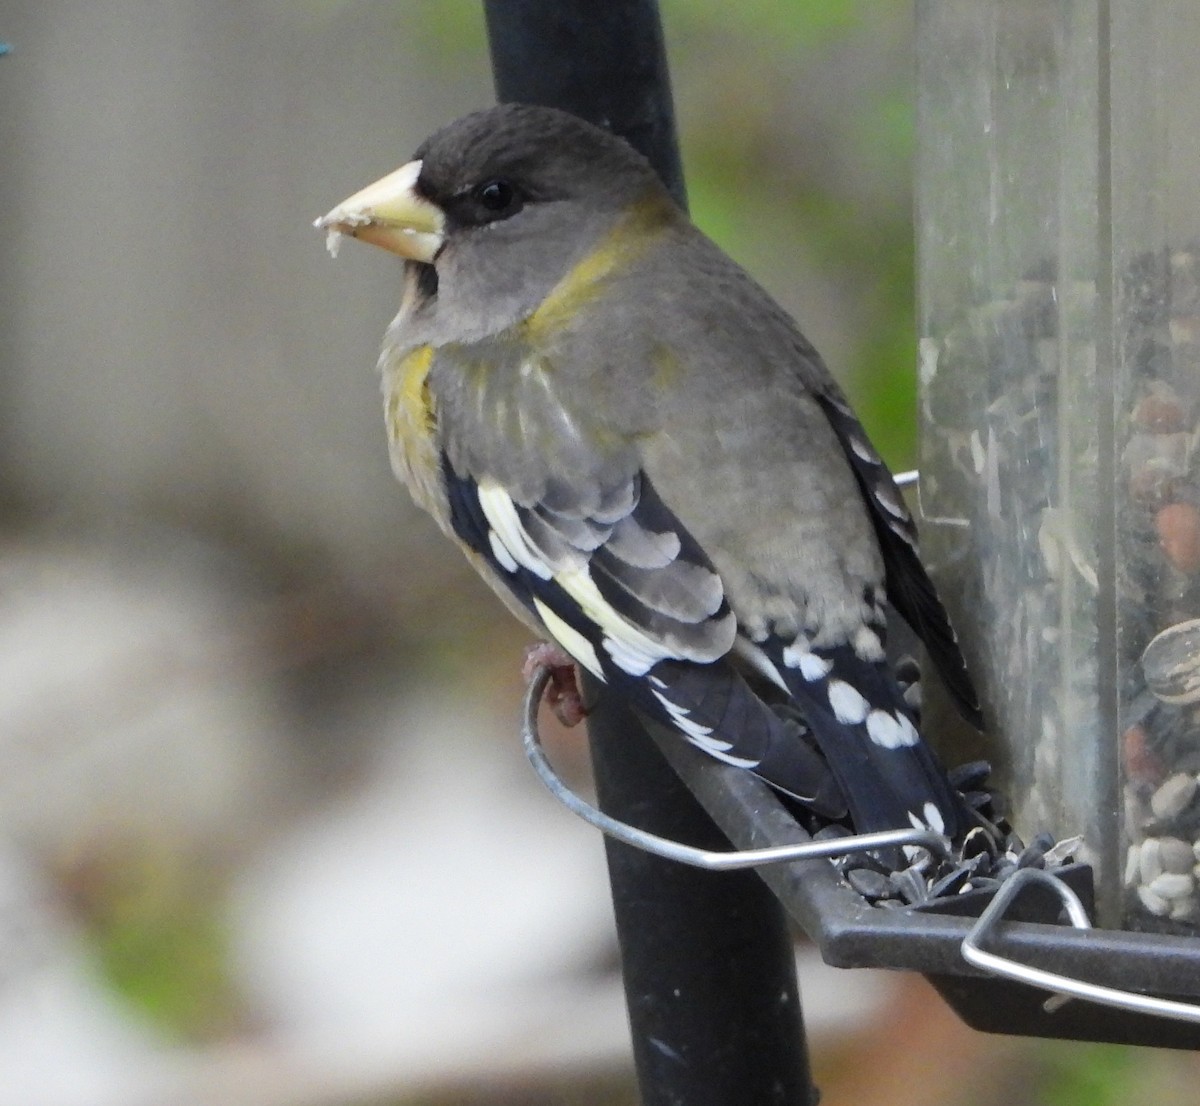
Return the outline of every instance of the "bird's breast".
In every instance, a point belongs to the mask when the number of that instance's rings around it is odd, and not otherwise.
[[[391,461],[396,474],[405,482],[418,505],[440,518],[442,499],[440,461],[435,440],[436,414],[429,378],[434,352],[431,346],[421,345],[393,360],[385,357],[382,381]]]

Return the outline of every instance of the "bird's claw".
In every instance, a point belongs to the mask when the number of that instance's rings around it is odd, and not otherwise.
[[[523,677],[528,684],[542,667],[549,671],[549,680],[543,698],[558,720],[568,728],[577,725],[585,719],[589,712],[583,701],[576,662],[572,657],[556,645],[546,642],[540,642],[528,647],[522,667]]]

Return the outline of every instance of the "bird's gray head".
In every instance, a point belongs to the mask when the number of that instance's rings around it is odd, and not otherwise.
[[[482,334],[501,328],[535,308],[554,285],[595,247],[623,216],[640,205],[664,212],[673,206],[649,163],[620,138],[560,110],[530,105],[508,104],[472,113],[444,127],[422,143],[409,163],[348,199],[316,222],[319,227],[374,243],[435,270],[439,313],[454,312],[461,329]],[[430,291],[436,283],[426,276],[420,282]]]
[[[584,205],[592,211],[618,211],[641,197],[656,180],[647,162],[623,140],[566,112],[532,105],[508,104],[470,114],[444,127],[420,145],[414,156],[423,163],[415,187],[418,194],[441,207],[447,216],[447,232],[493,224],[516,217],[528,207],[535,212],[553,205]]]

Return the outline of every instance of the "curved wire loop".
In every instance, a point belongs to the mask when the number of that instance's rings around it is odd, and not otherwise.
[[[608,836],[659,857],[710,871],[731,871],[817,858],[833,858],[878,848],[917,845],[944,856],[946,848],[945,840],[933,832],[913,829],[880,832],[748,850],[716,851],[702,849],[644,831],[604,814],[570,789],[553,769],[542,747],[537,725],[539,706],[551,673],[541,667],[530,681],[524,701],[522,732],[525,753],[543,784],[563,806]],[[1023,890],[1037,883],[1049,887],[1059,896],[1075,929],[1086,930],[1092,928],[1085,906],[1070,886],[1051,872],[1030,867],[1016,871],[1004,881],[961,943],[961,955],[966,962],[988,973],[1053,992],[1045,1004],[1048,1012],[1075,998],[1130,1011],[1200,1024],[1200,1006],[1095,984],[1025,964],[984,949],[981,944],[993,935],[1012,903]]]
[[[946,855],[947,846],[944,838],[930,830],[899,829],[748,850],[714,851],[703,849],[650,833],[613,818],[594,807],[569,788],[553,769],[541,744],[537,724],[539,706],[550,675],[547,669],[541,667],[530,681],[524,701],[522,736],[526,755],[543,784],[563,806],[608,836],[653,855],[710,871],[731,871],[809,859],[838,857],[879,848],[905,846],[923,847],[940,856]]]
[[[1020,963],[982,948],[983,941],[991,936],[1011,904],[1024,889],[1035,884],[1051,887],[1063,903],[1072,926],[1087,931],[1091,926],[1085,907],[1071,887],[1050,872],[1040,869],[1028,868],[1017,871],[1005,880],[962,942],[961,954],[967,962],[990,973],[1054,992],[1045,1007],[1050,1011],[1068,998],[1080,999],[1132,1012],[1148,1014],[1200,1024],[1200,1006],[1091,983]]]

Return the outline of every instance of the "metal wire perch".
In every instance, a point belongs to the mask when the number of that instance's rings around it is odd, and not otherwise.
[[[883,847],[920,846],[945,857],[947,848],[945,839],[929,830],[905,829],[752,849],[721,851],[706,850],[644,831],[603,813],[569,788],[550,764],[540,740],[537,723],[540,704],[550,676],[548,668],[537,669],[525,695],[522,731],[525,753],[541,781],[562,805],[609,837],[664,859],[710,871],[735,871],[812,859],[835,858]],[[1128,1011],[1200,1024],[1200,1006],[1106,986],[1028,965],[983,948],[984,941],[997,936],[997,929],[1018,895],[1036,883],[1050,888],[1064,904],[1071,926],[1082,931],[1092,929],[1084,903],[1066,882],[1048,870],[1023,867],[1006,879],[961,942],[961,955],[967,963],[988,974],[1054,992],[1044,1005],[1049,1013],[1075,998]]]
[[[710,871],[732,871],[817,858],[833,858],[885,847],[917,846],[943,857],[948,855],[946,838],[930,830],[900,829],[749,850],[715,851],[702,849],[650,833],[608,816],[573,792],[554,771],[541,744],[537,723],[539,706],[550,676],[549,670],[543,667],[537,670],[529,683],[524,704],[522,735],[525,752],[543,784],[569,810],[608,836],[659,857]]]
[[[1064,881],[1046,870],[1027,868],[1015,872],[1000,887],[962,943],[961,954],[967,962],[990,973],[1054,992],[1054,996],[1047,1001],[1047,1009],[1058,1008],[1058,996],[1085,1000],[1132,1012],[1143,1013],[1200,1024],[1200,1006],[1095,984],[1021,963],[982,948],[982,943],[991,936],[1012,903],[1023,890],[1035,884],[1040,884],[1053,890],[1063,903],[1072,926],[1081,930],[1091,930],[1091,924],[1082,901]]]

